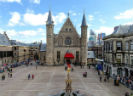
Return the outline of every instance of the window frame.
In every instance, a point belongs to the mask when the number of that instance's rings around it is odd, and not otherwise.
[[[122,49],[122,41],[116,41],[116,48],[117,51],[121,51]],[[120,43],[120,47],[119,48],[121,49],[118,49],[118,45],[117,44]]]

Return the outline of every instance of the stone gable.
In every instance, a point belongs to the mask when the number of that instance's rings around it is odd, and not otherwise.
[[[80,37],[73,25],[69,17],[68,17],[66,21],[63,25],[59,33],[55,38],[54,43],[55,41],[55,46],[66,46],[66,39],[69,38],[71,39],[71,43],[70,46],[80,46]]]

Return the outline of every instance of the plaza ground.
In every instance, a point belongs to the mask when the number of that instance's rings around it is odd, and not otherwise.
[[[20,67],[13,69],[13,78],[9,78],[7,77],[7,73],[5,73],[6,77],[6,80],[2,81],[1,79],[0,82],[0,96],[47,96],[56,94],[62,91],[65,87],[66,71],[64,70],[64,66],[50,67],[42,66],[38,66],[37,71],[35,66],[20,66]],[[87,96],[124,96],[124,93],[128,91],[129,92],[131,92],[131,90],[122,85],[118,86],[114,86],[112,81],[111,79],[109,83],[107,82],[99,82],[99,78],[96,71],[93,68],[89,69],[86,68],[82,69],[81,70],[79,66],[74,68],[74,72],[71,72],[72,86],[73,90],[80,90],[81,93],[87,94]],[[35,76],[34,80],[29,80],[28,81],[27,76],[29,73],[32,74],[36,75]],[[88,73],[88,77],[83,79],[82,74],[85,71],[89,72]],[[1,73],[0,76],[2,75]]]

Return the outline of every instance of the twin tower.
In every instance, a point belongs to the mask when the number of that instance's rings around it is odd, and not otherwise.
[[[83,17],[81,27],[81,36],[78,34],[69,16],[67,18],[65,22],[60,30],[58,34],[54,34],[54,20],[53,22],[51,11],[49,11],[48,18],[46,22],[46,37],[47,35],[46,43],[47,41],[46,48],[46,64],[49,65],[62,65],[68,62],[75,64],[87,64],[87,52],[88,48],[87,41],[87,26],[88,28],[86,21],[85,14],[83,14]],[[74,57],[71,57],[72,56]]]

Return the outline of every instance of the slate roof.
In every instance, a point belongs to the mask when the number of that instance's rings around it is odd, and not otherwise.
[[[123,34],[128,33],[128,31],[130,27],[129,25],[120,25],[114,30],[113,34]]]
[[[53,24],[52,14],[50,10],[49,12],[47,21],[47,25]]]
[[[6,34],[1,34],[0,32],[0,45],[10,46],[11,44],[9,39]]]
[[[11,44],[11,45],[24,46],[30,46],[30,44],[21,42],[19,41],[14,40],[10,40]]]
[[[108,38],[121,38],[129,36],[133,36],[133,25],[118,25],[120,26],[116,26],[114,29],[113,33],[110,35],[109,35],[102,39],[104,40]]]
[[[85,15],[84,13],[83,16],[81,27],[82,26],[87,26]]]

